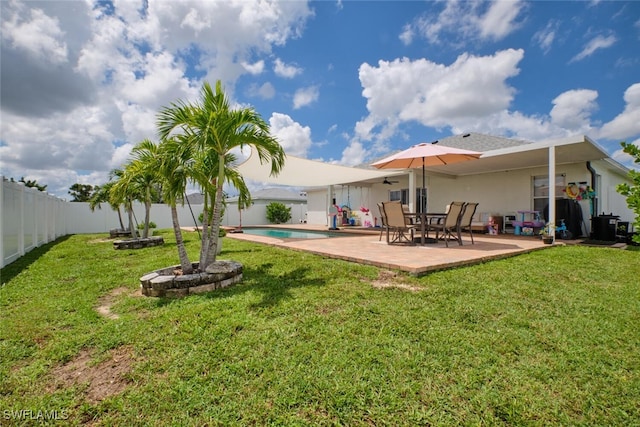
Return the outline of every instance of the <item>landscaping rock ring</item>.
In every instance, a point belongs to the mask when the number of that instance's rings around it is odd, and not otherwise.
[[[182,297],[192,294],[208,292],[233,285],[242,281],[242,272],[243,266],[239,262],[227,260],[217,260],[208,266],[204,272],[189,274],[176,275],[175,270],[180,269],[180,265],[173,266],[155,271],[147,274],[140,278],[141,290],[143,295],[155,297]],[[198,269],[198,263],[193,263],[194,270]]]

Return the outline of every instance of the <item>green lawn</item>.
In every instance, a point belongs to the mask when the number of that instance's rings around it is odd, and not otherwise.
[[[475,266],[435,273],[419,278],[398,274],[395,278],[381,269],[225,238],[222,258],[244,263],[244,283],[217,292],[173,300],[134,296],[139,277],[152,270],[177,263],[175,241],[168,230],[162,230],[166,245],[142,250],[115,251],[104,235],[75,235],[35,250],[1,271],[0,306],[0,425],[32,425],[48,419],[52,425],[132,426],[175,425],[347,425],[351,426],[480,425],[640,425],[640,252],[604,248],[558,247]],[[97,313],[96,309],[115,288],[120,293],[111,296],[113,320]],[[190,255],[197,258],[197,234],[186,234]],[[115,379],[102,378],[112,371]]]

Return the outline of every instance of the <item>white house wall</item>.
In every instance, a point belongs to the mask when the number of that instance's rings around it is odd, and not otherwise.
[[[484,213],[505,215],[514,214],[520,210],[531,210],[533,205],[533,176],[547,176],[549,170],[545,167],[454,177],[435,175],[426,177],[428,210],[432,212],[444,211],[446,205],[453,201],[478,201],[477,219]],[[633,212],[627,207],[625,198],[616,192],[616,185],[626,180],[625,176],[615,172],[607,162],[592,162],[593,167],[601,177],[601,187],[598,195],[599,213],[613,213],[620,216],[622,221],[633,221]],[[370,195],[365,206],[369,208],[374,219],[379,216],[376,203],[389,200],[390,191],[410,188],[408,176],[393,177],[398,182],[391,185],[375,184],[370,188]],[[326,188],[307,189],[309,214],[309,223],[326,226],[328,209]],[[556,175],[565,174],[565,183],[576,182],[591,182],[591,175],[585,164],[556,165]],[[590,205],[588,200],[578,202],[583,210],[583,217],[588,230],[590,229]],[[351,208],[358,208],[364,204],[357,191],[352,191],[350,194]],[[334,189],[337,205],[342,205],[340,187]],[[421,171],[416,172],[416,186],[422,186]]]
[[[613,167],[608,162],[602,161],[592,162],[592,165],[600,177],[600,185],[601,189],[597,214],[610,214],[619,215],[621,221],[633,222],[634,218],[633,211],[627,205],[626,198],[618,193],[616,190],[617,185],[623,182],[631,183],[626,175]]]

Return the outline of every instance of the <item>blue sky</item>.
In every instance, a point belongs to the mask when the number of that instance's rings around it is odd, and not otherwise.
[[[227,1],[221,2],[115,1],[1,1],[2,28],[0,172],[7,177],[34,179],[48,186],[48,191],[65,198],[72,183],[103,184],[110,170],[125,162],[132,146],[144,138],[155,139],[155,113],[171,101],[195,99],[203,80],[221,80],[235,104],[255,106],[289,154],[350,165],[365,164],[393,150],[463,132],[471,131],[536,141],[586,133],[619,161],[631,167],[630,159],[619,152],[619,141],[640,143],[640,2],[609,1],[575,2],[325,1],[319,2]]]

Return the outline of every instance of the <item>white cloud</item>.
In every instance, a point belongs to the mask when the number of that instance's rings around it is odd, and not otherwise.
[[[211,21],[208,16],[202,16],[195,8],[191,8],[184,18],[180,25],[183,28],[188,28],[193,29],[196,35],[201,31],[211,27]]]
[[[272,99],[275,95],[275,88],[270,82],[266,82],[260,86],[254,85],[251,86],[249,96],[258,96],[263,99]]]
[[[626,103],[624,110],[612,120],[601,127],[600,132],[601,137],[612,139],[624,139],[634,137],[640,134],[640,83],[635,83],[625,90],[624,99]]]
[[[626,153],[620,148],[614,152],[611,156],[611,158],[626,166],[631,169],[639,169],[639,165],[635,161],[635,157],[632,156]],[[632,144],[640,148],[640,139],[638,139],[629,142]]]
[[[480,29],[480,33],[483,39],[501,40],[520,26],[516,19],[524,6],[524,2],[517,1],[500,1],[492,2],[489,9],[478,21],[478,25]]]
[[[274,71],[277,76],[285,78],[292,78],[302,73],[303,69],[295,66],[296,65],[288,65],[279,59],[274,60]]]
[[[400,125],[409,122],[417,122],[425,126],[440,129],[448,128],[454,133],[472,131],[531,140],[541,140],[580,134],[598,135],[598,131],[593,125],[591,116],[598,108],[598,92],[590,89],[569,90],[559,94],[552,101],[553,105],[548,114],[541,113],[530,115],[511,110],[511,105],[516,92],[508,83],[508,79],[518,74],[518,65],[525,53],[521,50],[504,50],[490,56],[479,57],[463,54],[451,65],[437,64],[426,59],[412,60],[405,58],[392,61],[379,61],[376,67],[363,63],[358,71],[369,114],[356,123],[354,130],[355,136],[351,144],[355,148],[354,142],[373,141],[368,147],[369,153],[380,153],[388,149],[387,143],[393,138],[402,137]],[[640,82],[628,88],[625,94],[626,106],[624,112],[602,127],[599,136],[607,138],[631,138],[640,134]]]
[[[318,100],[319,96],[319,88],[316,86],[311,86],[299,89],[295,92],[293,102],[293,108],[298,109],[309,105],[314,102]]]
[[[617,39],[614,35],[604,36],[599,35],[589,41],[585,46],[582,51],[573,57],[569,62],[574,62],[579,61],[588,57],[592,55],[596,50],[601,49],[609,48],[616,43]]]
[[[581,89],[570,90],[563,93],[556,97],[552,102],[554,106],[550,112],[550,116],[553,123],[558,126],[571,131],[586,133],[590,128],[590,113],[598,108],[596,102],[598,95],[597,91]]]
[[[351,166],[360,165],[364,163],[368,155],[368,151],[360,141],[354,140],[343,150],[341,159],[340,164]]]
[[[260,60],[252,64],[250,64],[246,62],[242,62],[242,65],[245,69],[248,72],[253,75],[257,75],[261,74],[264,70],[264,66],[265,66],[264,60]]]
[[[453,64],[448,66],[437,64],[426,59],[412,60],[405,58],[392,61],[379,61],[377,68],[365,63],[360,66],[359,75],[369,115],[356,124],[356,135],[365,140],[377,137],[372,133],[378,128],[380,134],[391,135],[400,122],[416,121],[426,126],[439,128],[469,121],[474,118],[485,117],[508,108],[514,96],[514,89],[505,83],[507,79],[519,73],[518,64],[525,53],[521,50],[510,49],[498,52],[494,55],[478,57],[467,54],[460,55]]]
[[[306,157],[307,152],[312,143],[311,136],[311,129],[307,126],[303,126],[296,122],[289,115],[274,112],[269,120],[271,134],[276,137],[287,154],[302,157]]]
[[[64,33],[61,29],[57,18],[48,16],[42,9],[35,8],[30,10],[19,3],[12,3],[16,8],[11,11],[7,10],[10,14],[9,18],[3,19],[2,28],[2,38],[7,40],[13,47],[27,52],[37,59],[56,64],[67,62],[67,46],[64,40]]]
[[[552,46],[556,36],[559,26],[559,22],[555,20],[550,20],[547,24],[545,28],[538,31],[534,34],[533,39],[538,45],[545,54],[549,52]]]
[[[483,3],[475,1],[460,1],[450,0],[445,3],[444,9],[436,16],[432,14],[420,16],[411,23],[406,25],[399,37],[406,44],[410,44],[415,34],[419,34],[431,43],[439,43],[444,39],[455,44],[469,40],[501,40],[518,28],[520,24],[517,19],[525,7],[525,3],[519,0],[513,1],[503,1]]]
[[[156,139],[155,119],[158,109],[178,99],[191,100],[196,97],[203,79],[213,82],[221,78],[228,94],[233,98],[234,82],[243,74],[255,74],[264,70],[264,59],[271,54],[272,48],[300,35],[307,21],[314,14],[306,2],[283,2],[271,0],[256,2],[236,1],[214,2],[146,2],[116,1],[112,3],[67,2],[30,2],[16,0],[1,3],[2,13],[2,141],[0,167],[4,173],[28,172],[30,176],[47,178],[43,183],[65,190],[58,194],[64,197],[69,186],[80,179],[105,175],[110,168],[121,163],[131,145],[144,138]],[[258,88],[258,95],[266,99],[274,96],[275,90],[269,82]],[[83,170],[81,176],[74,169]]]
[[[407,46],[411,44],[415,35],[415,32],[411,24],[406,24],[403,28],[403,30],[399,36],[399,39],[404,43],[402,44],[407,45]]]

